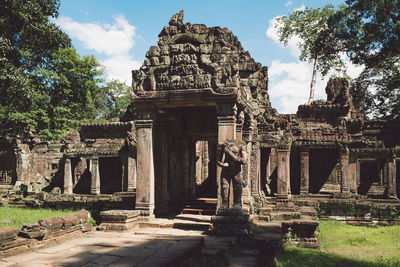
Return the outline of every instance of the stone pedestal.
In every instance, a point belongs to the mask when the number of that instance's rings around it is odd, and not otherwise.
[[[71,165],[71,160],[69,159],[65,159],[64,170],[64,194],[72,194],[73,190],[72,172]]]
[[[248,214],[244,214],[242,209],[236,208],[231,209],[220,209],[217,214],[211,217],[212,227],[212,232],[218,235],[241,236],[245,236],[249,235],[250,227],[250,218]]]
[[[304,150],[300,151],[300,194],[305,194],[309,193],[309,158],[310,154],[309,150]]]
[[[91,165],[90,163],[91,169],[91,194],[100,194],[100,182],[99,163],[99,159],[97,158],[93,158],[95,159],[91,159]]]
[[[155,203],[154,180],[153,146],[153,120],[136,120],[137,148],[137,167],[136,202],[135,208],[141,211],[142,215],[150,215],[154,214]]]
[[[137,226],[137,220],[139,215],[138,211],[134,210],[109,210],[100,212],[101,223],[98,228],[99,230],[106,231],[118,231],[120,232],[125,231],[129,231]]]
[[[290,191],[290,147],[287,145],[282,145],[277,148],[277,196],[278,200],[287,200],[289,197],[291,192]]]

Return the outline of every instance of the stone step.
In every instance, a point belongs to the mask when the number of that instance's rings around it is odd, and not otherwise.
[[[300,207],[300,212],[302,216],[305,215],[309,216],[313,216],[313,217],[317,216],[317,212],[315,208],[312,206],[304,206]]]
[[[216,211],[216,209],[211,209],[199,208],[195,208],[188,206],[190,207],[187,207],[182,210],[182,214],[190,214],[207,215],[214,215]]]
[[[300,219],[301,215],[300,212],[275,212],[271,213],[271,221],[283,221],[287,220]]]
[[[271,220],[271,216],[269,215],[259,215],[258,218],[259,222],[260,221],[270,222]]]

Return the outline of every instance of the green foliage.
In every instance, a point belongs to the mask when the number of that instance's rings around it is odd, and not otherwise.
[[[69,37],[54,24],[49,21],[49,17],[58,17],[59,0],[2,0],[0,4],[0,73],[0,122],[2,130],[21,124],[29,124],[37,130],[43,139],[48,140],[60,139],[67,132],[78,127],[79,122],[96,119],[96,111],[94,98],[100,91],[99,83],[103,81],[97,77],[103,73],[100,65],[93,56],[80,57],[71,44]]]
[[[334,14],[335,10],[332,5],[328,5],[322,8],[316,8],[314,9],[306,7],[305,10],[299,10],[292,13],[288,16],[285,16],[278,18],[276,25],[281,42],[285,45],[287,45],[290,38],[296,36],[301,39],[299,46],[301,54],[299,58],[303,61],[313,62],[316,58],[318,61],[317,68],[324,77],[332,67],[338,71],[343,72],[344,65],[339,54],[341,46],[333,36],[332,31],[329,27],[328,22],[329,17]]]
[[[0,227],[10,227],[21,228],[23,223],[33,223],[38,221],[42,219],[56,217],[71,214],[77,211],[72,210],[60,210],[40,209],[26,208],[8,207],[4,207],[0,206]]]
[[[392,226],[371,228],[362,226],[355,226],[347,225],[337,221],[320,221],[320,236],[321,250],[317,250],[301,248],[291,246],[285,247],[283,251],[279,252],[277,256],[280,266],[335,266],[346,263],[346,266],[369,266],[373,267],[384,266],[400,266],[400,234],[400,226]]]
[[[54,60],[49,69],[40,68],[35,73],[41,80],[40,88],[43,90],[44,95],[48,97],[47,102],[42,102],[44,110],[46,110],[46,117],[47,121],[40,121],[43,126],[39,133],[44,138],[50,140],[55,139],[59,139],[69,131],[75,129],[81,121],[92,120],[96,118],[96,110],[93,98],[100,93],[101,89],[99,85],[102,81],[99,77],[102,73],[100,65],[93,56],[86,56],[80,57],[74,48],[63,48],[55,52],[53,56]]]
[[[365,68],[361,75],[357,78],[355,90],[359,96],[354,103],[362,109],[371,113],[376,117],[380,117],[390,119],[399,117],[400,113],[400,0],[347,0],[346,5],[342,8],[330,18],[330,24],[335,30],[335,35],[344,45],[349,56],[353,63],[365,66]],[[368,89],[373,89],[374,93],[367,92]]]
[[[111,80],[101,87],[99,94],[96,95],[95,100],[95,104],[96,108],[97,118],[109,120],[115,118],[121,118],[124,114],[127,108],[131,104],[130,93],[130,87],[124,83],[117,80]]]

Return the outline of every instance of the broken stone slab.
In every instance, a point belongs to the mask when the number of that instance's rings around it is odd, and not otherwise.
[[[38,221],[39,225],[48,229],[53,230],[57,230],[62,228],[64,224],[64,222],[60,217],[57,217],[53,218],[49,218],[41,220]]]
[[[21,191],[26,192],[32,192],[32,185],[21,184],[20,186],[21,190]]]
[[[64,227],[68,227],[72,226],[79,225],[81,220],[80,219],[76,214],[69,214],[71,215],[67,215],[60,217],[58,217],[62,219],[64,223]]]
[[[15,240],[19,231],[19,229],[10,227],[2,227],[4,228],[0,228],[0,243],[1,247],[4,243],[7,243],[13,240]]]
[[[41,227],[39,223],[24,223],[21,229],[23,231],[29,232],[33,232],[40,231],[41,229]]]
[[[22,230],[17,234],[21,237],[27,238],[30,239],[34,239],[41,240],[46,236],[47,232],[45,229],[41,229],[43,230],[33,231],[26,231]]]
[[[89,222],[90,218],[90,215],[88,211],[86,210],[81,210],[78,212],[73,214],[76,215],[79,219],[81,224]]]
[[[93,229],[93,225],[89,223],[83,223],[85,224],[82,224],[81,223],[80,228],[83,233],[92,231]]]

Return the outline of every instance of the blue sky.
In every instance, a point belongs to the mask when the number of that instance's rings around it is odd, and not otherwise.
[[[74,46],[81,55],[94,54],[99,61],[105,66],[105,77],[109,79],[118,79],[127,83],[131,84],[130,71],[140,67],[150,46],[157,44],[159,34],[163,27],[167,25],[171,16],[183,9],[185,11],[184,22],[204,24],[210,27],[215,26],[226,27],[236,35],[244,47],[256,61],[269,68],[269,89],[272,105],[283,113],[294,113],[297,109],[297,105],[305,103],[308,97],[308,91],[311,78],[311,66],[307,63],[299,62],[297,58],[296,38],[287,47],[283,47],[278,41],[271,22],[275,17],[287,14],[298,8],[311,7],[320,7],[326,4],[338,5],[344,2],[339,0],[291,0],[277,1],[267,0],[262,1],[222,0],[185,1],[177,0],[162,1],[112,0],[61,0],[60,15],[56,22],[70,35]],[[318,79],[317,83],[316,98],[325,98],[324,89],[327,81]]]

